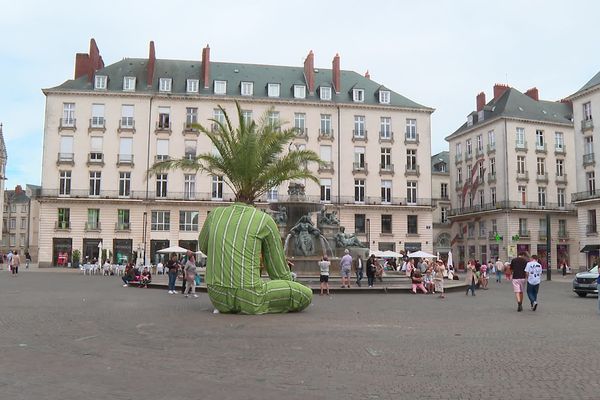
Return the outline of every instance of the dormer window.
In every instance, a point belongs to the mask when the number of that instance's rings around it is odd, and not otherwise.
[[[469,115],[467,121],[467,126],[469,127],[473,125],[473,115]]]
[[[356,102],[364,102],[364,89],[353,89],[353,101]]]
[[[219,95],[225,95],[226,93],[227,82],[226,81],[216,80],[214,82],[214,94]]]
[[[241,82],[241,95],[244,96],[252,96],[253,94],[253,82]]]
[[[95,78],[95,82],[94,89],[99,90],[106,90],[107,86],[107,76],[101,75],[96,75]]]
[[[276,83],[269,83],[268,86],[268,97],[280,97],[280,84]]]
[[[159,81],[159,91],[162,92],[171,92],[172,80],[171,78],[160,78]]]
[[[299,99],[304,99],[306,96],[306,87],[303,85],[294,85],[294,98]]]
[[[323,100],[327,100],[327,101],[331,100],[332,96],[332,94],[331,87],[320,87],[320,91],[319,89],[320,95],[320,99]]]
[[[133,77],[125,76],[123,80],[123,90],[126,91],[135,91],[136,79],[137,78]]]
[[[390,102],[390,91],[384,90],[380,90],[379,93],[379,103],[382,104],[389,104]]]
[[[187,79],[186,89],[187,93],[198,93],[199,87],[199,80],[197,79]]]

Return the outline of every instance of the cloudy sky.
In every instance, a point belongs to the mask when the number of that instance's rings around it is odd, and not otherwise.
[[[597,41],[600,3],[594,0],[566,1],[510,0],[496,1],[444,0],[382,1],[264,0],[178,1],[62,1],[0,0],[0,115],[9,156],[6,187],[11,189],[17,184],[40,184],[45,99],[40,89],[57,85],[73,77],[75,52],[88,52],[90,37],[96,39],[105,63],[110,64],[126,57],[147,57],[149,40],[155,40],[157,58],[200,59],[202,47],[210,43],[212,60],[237,62],[301,66],[310,49],[315,52],[315,68],[330,68],[332,58],[339,52],[342,68],[363,73],[369,69],[372,79],[418,102],[436,109],[432,117],[433,153],[445,150],[448,144],[442,139],[462,124],[467,114],[475,108],[475,95],[483,90],[490,99],[494,83],[506,83],[522,91],[537,86],[543,100],[558,100],[576,91],[600,69],[600,53]]]

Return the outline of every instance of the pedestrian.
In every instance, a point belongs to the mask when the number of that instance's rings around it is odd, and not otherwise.
[[[600,275],[599,275],[596,282],[597,286],[598,294],[599,292],[598,299],[598,312],[600,315]]]
[[[351,273],[351,268],[353,259],[348,249],[345,249],[345,254],[340,261],[342,288],[346,287],[350,289],[350,282],[349,278]]]
[[[132,263],[130,262],[126,265],[125,269],[124,274],[122,277],[122,281],[124,282],[123,287],[127,287],[129,283],[135,281],[136,279],[135,271]]]
[[[565,277],[567,273],[568,267],[567,261],[564,258],[561,262],[560,267],[559,267],[562,272],[562,276]]]
[[[526,278],[526,274],[525,270],[527,263],[526,256],[524,253],[520,253],[517,257],[512,260],[510,264],[510,268],[512,273],[512,281],[513,289],[517,302],[517,311],[520,312],[522,311],[523,294],[525,287]]]
[[[423,283],[423,279],[419,268],[417,268],[414,272],[411,278],[412,287],[412,291],[415,295],[417,293],[417,289],[420,289],[423,293],[427,294],[428,292]]]
[[[148,288],[148,284],[151,283],[152,275],[148,267],[144,267],[142,272],[140,276],[140,283],[139,288],[144,288],[142,287]]]
[[[31,264],[32,259],[30,254],[27,250],[25,253],[26,267],[27,270],[29,267],[30,262]]]
[[[495,267],[496,271],[496,282],[499,283],[501,282],[501,278],[503,273],[504,265],[504,263],[500,260],[499,256],[496,260]]]
[[[10,263],[13,276],[18,274],[18,269],[20,265],[20,257],[17,250],[16,250],[11,259],[11,263]]]
[[[324,255],[321,260],[318,264],[320,273],[320,296],[324,295],[324,290],[326,290],[326,294],[329,296],[330,292],[329,291],[329,276],[330,264],[331,264],[326,255]]]
[[[481,265],[480,270],[480,275],[481,287],[483,290],[487,290],[488,282],[488,266],[485,262]]]
[[[511,264],[509,262],[505,262],[504,265],[503,272],[504,270],[505,279],[509,282],[512,278]]]
[[[177,257],[176,253],[172,253],[171,258],[167,261],[168,277],[168,284],[169,294],[176,294],[175,285],[179,269],[179,262],[177,261]]]
[[[373,287],[374,282],[375,278],[376,266],[376,262],[375,255],[371,254],[369,258],[367,259],[366,264],[366,270],[368,282],[368,287]]]
[[[9,249],[9,251],[6,255],[6,262],[9,267],[9,269],[12,273],[12,266],[11,262],[13,255],[12,250]]]
[[[363,278],[363,266],[362,259],[360,255],[357,255],[356,262],[356,279],[357,277],[356,283],[358,287],[361,287],[361,282]]]
[[[469,260],[467,264],[466,271],[466,277],[465,281],[468,286],[466,291],[466,295],[468,295],[470,290],[473,296],[475,296],[476,276],[476,268],[475,263],[473,260]]]
[[[530,261],[526,264],[525,271],[527,278],[527,294],[531,304],[531,310],[535,312],[538,306],[537,298],[541,281],[541,276],[543,271],[542,267],[538,261],[537,255],[532,255]]]
[[[443,261],[439,260],[436,265],[435,268],[434,273],[435,271],[434,279],[435,287],[435,291],[439,293],[439,298],[445,298],[444,291],[444,276],[446,272],[446,269]]]
[[[189,250],[187,253],[187,260],[184,266],[184,279],[186,283],[186,288],[184,294],[186,298],[191,294],[194,298],[198,298],[198,296],[195,292],[195,288],[196,266],[194,254]]]

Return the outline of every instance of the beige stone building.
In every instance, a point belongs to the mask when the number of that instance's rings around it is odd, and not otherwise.
[[[575,129],[575,156],[574,163],[577,170],[575,192],[572,196],[572,200],[578,210],[579,242],[578,249],[580,253],[577,266],[574,261],[572,264],[581,268],[591,266],[598,262],[600,247],[600,242],[598,238],[598,231],[597,216],[600,211],[600,189],[596,190],[596,175],[600,175],[600,170],[595,159],[596,149],[600,149],[598,142],[594,140],[594,133],[599,130],[594,125],[594,120],[600,120],[600,73],[598,73],[579,90],[567,98],[573,103],[573,118]]]
[[[30,204],[30,198],[20,185],[17,185],[14,190],[4,190],[3,217],[3,233],[0,251],[3,254],[7,254],[11,250],[22,255],[29,249]]]
[[[444,151],[431,156],[431,175],[432,199],[433,213],[432,217],[433,221],[432,225],[433,233],[433,254],[439,253],[442,259],[446,259],[450,250],[451,234],[450,223],[448,216],[451,209],[450,194],[450,174],[449,151]]]
[[[0,209],[4,210],[4,195],[6,175],[7,153],[4,139],[3,134],[3,125],[4,124],[0,123]],[[4,243],[7,230],[3,224],[3,228],[0,234],[0,243]]]
[[[576,260],[579,251],[577,218],[574,207],[569,201],[570,194],[576,190],[576,177],[575,140],[570,103],[539,100],[538,90],[534,88],[522,93],[505,85],[494,85],[494,98],[486,104],[485,93],[480,93],[476,99],[477,110],[468,115],[467,122],[446,138],[449,143],[451,167],[450,194],[453,207],[449,215],[452,225],[452,250],[457,264],[472,258],[485,261],[499,257],[505,261],[521,251],[531,254],[538,254],[546,266],[547,242],[546,216],[551,218],[551,264],[554,268],[559,260],[566,259],[570,262]]]
[[[221,105],[231,114],[238,100],[247,119],[265,116],[270,120],[283,122],[298,129],[299,134],[289,149],[306,148],[316,151],[328,165],[317,172],[321,185],[308,182],[305,190],[309,197],[338,211],[341,224],[373,248],[433,251],[431,200],[430,119],[433,109],[423,106],[360,74],[340,69],[340,56],[334,56],[331,69],[315,68],[313,52],[306,57],[304,66],[290,67],[217,62],[211,61],[208,45],[202,52],[202,59],[188,61],[157,59],[151,42],[148,59],[130,58],[105,66],[93,39],[88,54],[77,54],[74,79],[44,91],[46,98],[42,187],[40,191],[39,258],[41,266],[56,265],[60,257],[78,248],[86,257],[97,257],[99,242],[118,261],[131,258],[133,252],[146,253],[148,260],[155,261],[157,249],[176,244],[195,249],[199,228],[210,210],[233,199],[222,177],[173,171],[146,179],[146,171],[156,160],[194,156],[213,150],[208,138],[190,127],[194,122],[211,126],[211,119],[222,120]],[[275,188],[262,199],[262,207],[287,198],[287,187]]]

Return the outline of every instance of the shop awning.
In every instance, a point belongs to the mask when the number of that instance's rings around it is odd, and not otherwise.
[[[595,244],[591,245],[586,245],[579,251],[582,252],[588,252],[598,250],[600,249],[600,244]]]

